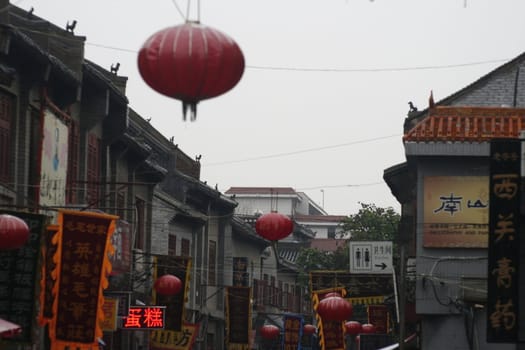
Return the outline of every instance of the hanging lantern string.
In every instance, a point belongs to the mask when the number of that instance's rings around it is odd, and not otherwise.
[[[176,0],[172,0],[172,2],[181,16],[186,22],[187,18],[187,16],[186,18],[180,8],[176,2]]]
[[[186,17],[185,20],[188,21],[189,21],[190,15],[190,10],[191,0],[188,0],[187,3]],[[200,0],[197,0],[197,22],[200,23]],[[175,3],[176,0],[171,0]],[[179,11],[180,13],[180,10]]]

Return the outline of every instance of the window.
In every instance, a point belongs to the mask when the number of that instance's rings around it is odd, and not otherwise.
[[[0,93],[0,182],[10,182],[10,142],[11,127],[12,127],[11,123],[13,108],[13,98],[5,93]]]
[[[327,230],[327,237],[330,238],[336,238],[336,228],[334,227],[328,227]]]
[[[286,310],[290,309],[289,308],[289,285],[288,283],[284,283],[282,302],[282,308]]]
[[[278,300],[277,306],[282,307],[283,305],[283,282],[279,280],[278,282],[277,295],[277,302]]]
[[[270,303],[270,293],[269,278],[268,274],[264,274],[263,277],[264,284],[263,300],[263,304],[265,305],[269,305]]]
[[[169,234],[168,239],[168,255],[171,256],[176,256],[176,235],[172,234]]]
[[[99,197],[100,165],[100,140],[97,135],[91,133],[88,136],[87,165],[87,200],[89,205],[98,204]]]
[[[208,252],[208,281],[209,285],[216,285],[216,242],[212,240],[209,241]]]
[[[67,179],[66,198],[66,203],[71,204],[77,203],[77,193],[79,165],[79,156],[80,138],[79,123],[71,118],[71,122],[69,126],[68,165]]]
[[[125,219],[125,209],[126,204],[125,200],[125,196],[124,192],[119,192],[117,193],[116,204],[117,208],[116,212],[120,219]]]
[[[135,201],[136,215],[136,235],[134,244],[134,248],[144,250],[145,230],[144,226],[145,222],[145,201],[137,197]]]
[[[276,281],[275,276],[270,276],[270,288],[271,298],[270,298],[272,307],[273,306],[278,306],[278,295],[276,285]]]
[[[181,255],[184,256],[190,256],[190,240],[186,239],[181,239]]]

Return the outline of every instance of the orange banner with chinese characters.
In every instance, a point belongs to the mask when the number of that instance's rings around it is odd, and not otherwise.
[[[54,257],[56,253],[57,245],[57,233],[59,229],[58,225],[48,225],[44,234],[44,243],[42,249],[41,248],[43,262],[41,266],[40,295],[40,307],[38,320],[40,325],[44,325],[50,322],[53,316],[53,310],[52,310],[54,299],[53,289],[56,281],[56,264],[54,260]]]
[[[226,288],[226,342],[228,350],[249,350],[249,339],[251,327],[251,306],[250,302],[251,298],[251,287],[245,287],[239,286],[237,287],[231,286]]]
[[[104,299],[103,291],[108,285],[107,277],[111,271],[111,266],[108,255],[113,253],[113,248],[111,244],[111,236],[115,229],[115,220],[119,217],[100,213],[64,210],[59,210],[58,217],[57,249],[54,259],[56,266],[53,272],[56,276],[56,280],[53,291],[55,297],[53,305],[53,316],[50,322],[49,333],[51,344],[51,350],[64,350],[68,348],[75,348],[79,350],[89,350],[93,348],[98,348],[97,338],[101,338],[103,334],[100,324],[104,317],[103,310]]]
[[[319,332],[319,345],[322,350],[345,350],[344,333],[344,322],[327,321],[323,321],[319,314],[317,312],[317,308],[321,300],[329,293],[339,293],[342,297],[346,297],[346,290],[343,288],[337,287],[339,288],[334,288],[312,291],[312,302],[314,310]]]
[[[100,325],[103,331],[116,331],[117,327],[117,322],[118,302],[118,298],[105,297],[103,307],[104,318],[101,322]]]
[[[156,330],[151,332],[150,341],[150,350],[188,350],[192,349],[194,342],[199,330],[199,324],[184,323],[181,331],[161,330]]]
[[[301,350],[301,337],[302,339],[304,321],[302,316],[297,315],[288,314],[284,316],[284,329],[283,346],[283,350]]]

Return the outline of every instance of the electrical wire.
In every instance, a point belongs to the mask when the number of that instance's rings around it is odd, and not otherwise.
[[[254,157],[245,158],[236,160],[231,160],[212,163],[206,163],[205,166],[212,166],[229,164],[260,160],[274,158],[282,157],[305,153],[343,147],[366,143],[373,142],[390,138],[403,136],[401,134],[392,134],[394,135],[389,135],[373,138],[354,141],[338,144],[317,147],[299,150],[293,151],[260,156]]]

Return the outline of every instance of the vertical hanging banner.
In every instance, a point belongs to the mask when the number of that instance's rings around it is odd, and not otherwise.
[[[49,334],[51,345],[51,350],[64,350],[68,348],[75,348],[79,350],[88,350],[92,348],[99,348],[97,338],[102,338],[103,334],[100,324],[103,318],[103,306],[104,300],[103,291],[108,285],[107,277],[111,271],[111,266],[108,255],[113,253],[113,248],[111,244],[111,236],[115,229],[115,220],[119,217],[99,213],[78,211],[60,210],[58,214],[57,251],[55,257],[56,265],[55,300],[53,307],[53,316],[50,323]]]
[[[164,330],[155,330],[150,333],[150,350],[187,350],[191,349],[198,333],[198,325],[185,323],[185,305],[189,291],[191,264],[191,257],[156,255],[155,262],[154,279],[166,274],[174,275],[179,278],[182,284],[181,292],[175,295],[170,296],[155,294],[154,299],[157,305],[161,305],[166,306],[165,317],[165,325]]]
[[[316,312],[316,319],[318,327],[319,339],[319,345],[322,350],[345,350],[344,331],[344,323],[335,321],[323,321],[319,314],[317,312],[317,308],[321,300],[329,293],[338,293],[343,297],[347,296],[345,288],[340,287],[334,288],[312,291],[312,301],[313,307]]]
[[[59,225],[48,225],[44,233],[44,240],[42,250],[42,259],[40,289],[40,303],[39,324],[43,326],[51,321],[53,314],[53,310],[54,296],[53,291],[56,279],[56,264],[54,259],[57,249],[57,243],[58,235],[56,235],[59,229]]]
[[[112,268],[112,275],[117,275],[129,272],[131,265],[131,228],[130,224],[126,221],[121,219],[116,221],[116,227],[115,231],[112,236],[112,244],[116,252],[110,257]]]
[[[227,350],[249,350],[249,346],[251,325],[251,307],[250,303],[251,297],[251,287],[226,287],[226,308],[227,346]]]
[[[249,284],[249,275],[247,270],[248,264],[248,257],[233,257],[233,286],[242,286],[247,287]]]
[[[182,327],[182,331],[156,330],[151,331],[149,350],[189,350],[193,349],[194,342],[199,332],[199,324],[183,323]]]
[[[376,333],[385,334],[389,333],[389,326],[390,318],[388,308],[386,305],[368,305],[367,309],[368,319],[368,323],[373,324],[376,328]]]
[[[282,348],[285,350],[301,350],[301,341],[303,333],[303,329],[304,321],[303,317],[299,315],[286,314],[284,318],[284,331],[283,344]]]
[[[28,225],[30,232],[28,241],[20,249],[12,250],[0,251],[0,317],[21,326],[21,333],[4,340],[6,341],[31,343],[32,338],[33,322],[35,315],[34,304],[35,306],[35,294],[38,271],[37,263],[39,258],[40,250],[40,242],[46,219],[45,215],[33,214],[24,212],[4,211],[2,209],[1,214],[7,214],[15,216],[23,220]]]
[[[518,276],[520,237],[520,168],[521,142],[516,139],[493,139],[490,146],[489,225],[488,262],[487,282],[488,286],[487,307],[487,343],[515,343],[517,339],[519,326],[519,280]]]

